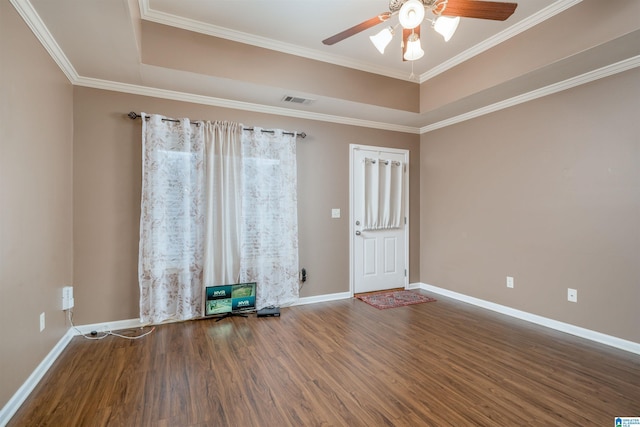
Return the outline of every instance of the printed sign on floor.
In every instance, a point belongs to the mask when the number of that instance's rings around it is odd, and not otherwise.
[[[640,417],[616,417],[615,420],[615,427],[640,427]]]

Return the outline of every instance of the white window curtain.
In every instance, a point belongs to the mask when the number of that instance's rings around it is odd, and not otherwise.
[[[241,282],[258,282],[256,307],[285,306],[298,300],[298,249],[295,135],[285,135],[280,129],[269,133],[256,128],[254,132],[242,131],[242,124],[226,122],[201,122],[197,127],[185,119],[172,121],[158,115],[143,115],[143,183],[141,208],[139,265],[140,315],[142,321],[156,323],[168,320],[185,320],[202,316],[203,286]]]
[[[152,115],[146,121],[147,115],[142,113],[142,125],[143,165],[139,255],[140,317],[143,322],[158,322],[170,319],[183,320],[199,316],[201,312],[205,218],[204,169],[204,142],[202,128],[190,124],[189,119],[182,119],[176,122],[162,120],[162,116]]]
[[[207,221],[206,228],[204,282],[205,286],[236,283],[239,281],[240,263],[242,197],[242,125],[230,122],[203,122],[206,151],[206,175]]]
[[[380,159],[364,158],[362,172],[364,176],[364,201],[363,199],[364,209],[363,230],[391,229],[400,227],[402,218],[402,195],[403,181],[402,176],[403,164],[398,161]]]
[[[259,128],[255,128],[253,132],[243,131],[242,148],[243,167],[242,204],[241,282],[257,282],[256,304],[258,309],[270,306],[284,306],[296,302],[299,296],[298,267],[297,173],[295,135],[284,134],[282,130],[264,132]]]

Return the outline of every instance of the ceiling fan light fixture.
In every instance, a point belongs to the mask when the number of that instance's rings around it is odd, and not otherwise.
[[[447,42],[449,41],[455,32],[458,26],[460,21],[460,17],[453,17],[439,16],[435,21],[433,25],[434,30],[443,36],[444,40]]]
[[[404,55],[404,59],[408,61],[412,61],[420,59],[424,56],[424,51],[421,47],[420,43],[420,39],[415,33],[410,35],[407,42],[407,46],[406,51]]]
[[[398,16],[399,21],[403,28],[410,29],[414,28],[420,25],[424,18],[425,13],[425,9],[423,3],[418,0],[407,0],[402,6],[399,11]]]
[[[387,27],[375,35],[370,37],[370,39],[373,44],[380,53],[383,54],[385,49],[392,39],[394,34],[394,31],[392,27]]]

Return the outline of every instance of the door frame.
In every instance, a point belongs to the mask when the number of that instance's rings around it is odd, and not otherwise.
[[[357,144],[350,144],[349,147],[349,291],[352,298],[354,296],[355,276],[355,250],[354,246],[355,232],[354,203],[354,169],[353,165],[354,157],[354,153],[356,149],[390,152],[404,155],[405,159],[404,165],[405,169],[403,186],[405,222],[404,232],[405,242],[404,248],[405,254],[405,265],[404,288],[409,289],[409,226],[410,222],[409,213],[409,167],[410,151],[407,149],[403,149]]]

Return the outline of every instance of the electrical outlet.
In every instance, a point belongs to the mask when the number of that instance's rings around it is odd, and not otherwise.
[[[576,302],[577,304],[577,290],[575,289],[568,288],[567,298],[569,302]]]
[[[506,286],[509,288],[514,288],[514,278],[510,276],[507,276],[506,279]]]
[[[74,307],[73,287],[71,286],[65,286],[62,290],[62,310],[68,310]]]
[[[45,312],[42,312],[40,315],[40,332],[42,332],[45,328]]]

